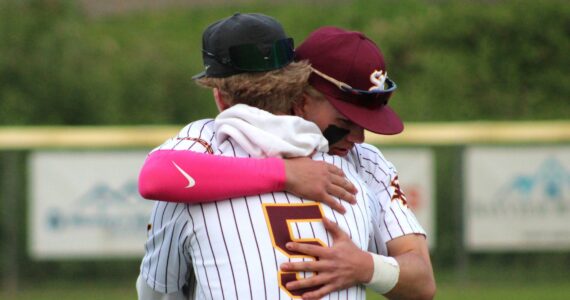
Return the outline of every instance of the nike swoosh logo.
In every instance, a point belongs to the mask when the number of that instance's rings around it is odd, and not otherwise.
[[[188,180],[188,185],[184,188],[190,188],[194,186],[195,186],[196,183],[194,179],[188,174],[180,167],[173,161],[172,162],[174,165],[183,176]]]

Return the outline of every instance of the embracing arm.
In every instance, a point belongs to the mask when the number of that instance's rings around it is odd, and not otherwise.
[[[397,260],[400,269],[398,281],[395,287],[384,295],[390,299],[433,299],[436,291],[436,286],[426,239],[423,235],[415,234],[409,234],[392,240],[387,243],[388,251],[389,255]]]
[[[320,258],[316,261],[288,262],[281,265],[282,271],[295,272],[317,272],[314,276],[287,283],[287,288],[291,290],[313,287],[320,288],[303,294],[303,299],[319,299],[332,292],[359,284],[363,284],[382,293],[390,299],[433,299],[435,292],[435,282],[424,231],[406,204],[406,198],[400,186],[394,167],[382,157],[376,148],[361,148],[360,156],[368,158],[361,160],[364,176],[379,204],[385,208],[384,214],[378,213],[374,232],[376,244],[376,252],[390,256],[382,256],[361,250],[339,226],[325,218],[322,223],[333,238],[333,246],[327,247],[298,243],[287,243],[287,249]]]
[[[344,173],[338,167],[319,161],[314,161],[308,158],[281,159],[277,158],[243,158],[219,156],[191,151],[167,150],[157,150],[148,155],[139,175],[139,192],[145,199],[191,203],[216,201],[233,197],[241,197],[285,190],[304,198],[322,202],[341,212],[346,210],[333,196],[338,197],[350,203],[356,203],[354,195],[356,188],[344,178]]]
[[[288,249],[320,258],[316,261],[298,262],[289,262],[281,265],[281,269],[285,271],[298,272],[305,271],[318,273],[317,275],[304,279],[288,283],[287,288],[293,290],[323,285],[317,290],[303,294],[303,299],[320,299],[331,292],[359,284],[368,284],[376,273],[384,273],[379,268],[383,264],[376,264],[373,258],[376,254],[361,250],[353,243],[348,235],[340,229],[338,225],[325,218],[323,221],[326,228],[333,237],[333,246],[329,248],[294,242],[287,244]],[[433,299],[435,292],[435,284],[425,236],[412,234],[404,236],[388,242],[389,255],[397,261],[399,266],[399,274],[396,285],[384,295],[390,299]]]
[[[154,290],[145,282],[139,274],[136,283],[136,287],[138,298],[138,300],[183,300],[188,299],[188,296],[185,296],[182,290],[167,294],[161,293]]]
[[[164,150],[158,150],[149,154],[139,174],[139,192],[145,199],[188,203],[213,201],[236,196],[246,196],[281,190],[285,189],[285,168],[282,160],[276,158],[258,159],[236,158],[218,156],[190,151]]]

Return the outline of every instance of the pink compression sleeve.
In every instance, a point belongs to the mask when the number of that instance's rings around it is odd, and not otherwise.
[[[283,191],[285,186],[285,164],[280,158],[266,158],[262,159],[248,158],[225,157],[188,151],[166,150],[159,150],[150,154],[146,159],[139,175],[139,192],[145,199],[189,203],[210,202],[235,197],[248,196],[277,191]]]

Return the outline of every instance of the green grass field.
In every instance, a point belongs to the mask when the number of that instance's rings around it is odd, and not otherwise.
[[[565,300],[570,299],[570,283],[563,281],[541,281],[532,284],[525,281],[489,282],[485,280],[481,282],[471,282],[460,284],[454,283],[454,280],[438,280],[438,291],[435,299],[448,300],[456,299],[467,300],[482,300],[507,300],[511,299],[524,300],[546,299],[551,300]],[[22,291],[14,295],[1,294],[0,299],[11,300],[69,300],[73,299],[92,300],[114,299],[119,300],[136,299],[134,279],[111,282],[102,282],[98,281],[77,283],[67,282],[39,282],[33,285],[22,287]],[[384,298],[369,291],[367,299],[376,300]]]

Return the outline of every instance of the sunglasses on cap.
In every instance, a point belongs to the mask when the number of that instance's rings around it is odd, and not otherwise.
[[[383,86],[382,86],[368,90],[363,90],[354,88],[349,85],[323,73],[312,67],[312,71],[316,74],[338,87],[341,91],[350,93],[355,95],[370,96],[376,96],[380,94],[389,93],[393,92],[397,87],[396,83],[388,78],[387,74],[383,74],[384,78]]]
[[[214,54],[203,49],[202,52],[206,55],[213,58],[220,63],[242,71],[268,71],[278,69],[287,65],[294,60],[294,43],[292,38],[286,38],[274,42],[267,51],[268,52],[263,54],[259,44],[244,44],[232,46],[228,48],[228,57],[221,58]]]

